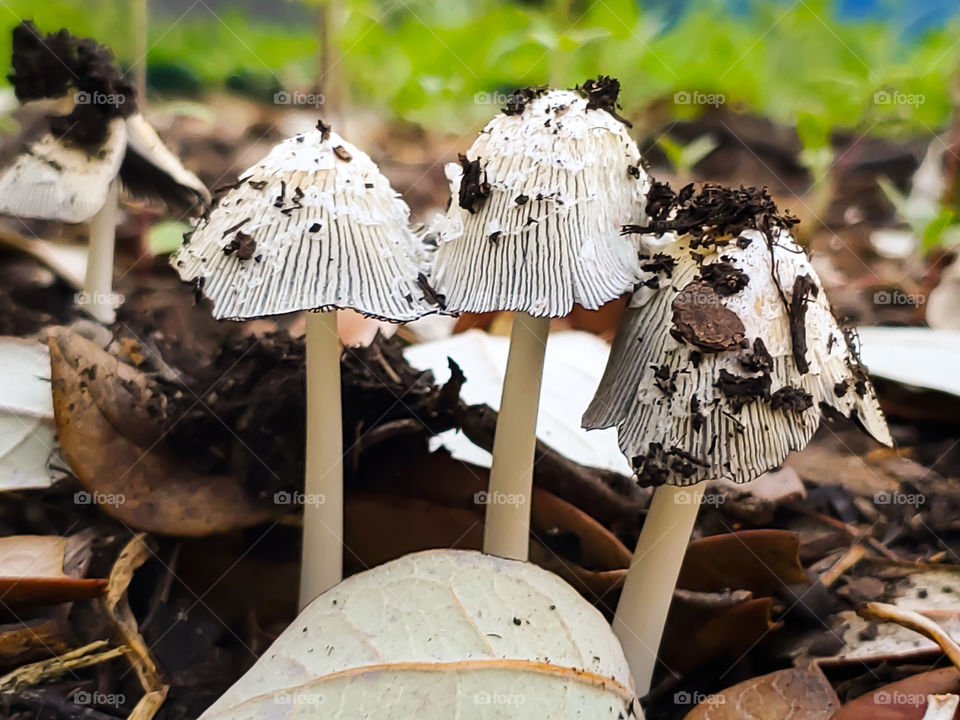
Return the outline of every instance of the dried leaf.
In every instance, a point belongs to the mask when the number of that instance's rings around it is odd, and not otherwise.
[[[171,535],[201,536],[265,522],[276,514],[254,504],[236,480],[226,476],[203,476],[166,454],[156,443],[160,430],[151,420],[147,403],[152,400],[145,377],[81,336],[65,331],[50,340],[54,409],[64,458],[87,490],[86,502],[95,501],[106,512],[135,529]]]
[[[107,580],[68,577],[63,570],[68,539],[54,536],[11,536],[0,539],[0,595],[7,606],[16,607],[46,605],[93,598],[99,596],[106,586]]]
[[[748,680],[711,696],[685,716],[685,720],[830,720],[840,704],[834,690],[817,666],[806,667],[790,668]]]
[[[702,538],[691,542],[685,556],[677,586],[684,589],[703,591],[718,591],[731,588],[752,590],[756,595],[770,595],[789,585],[807,582],[807,578],[799,559],[799,536],[794,532],[764,529],[739,532]]]
[[[927,707],[927,696],[948,693],[960,693],[960,672],[955,668],[946,668],[922,673],[877,688],[848,702],[838,711],[832,720],[920,720],[924,717]]]

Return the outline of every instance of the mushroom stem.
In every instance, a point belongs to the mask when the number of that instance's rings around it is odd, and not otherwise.
[[[692,486],[663,485],[655,490],[624,584],[613,622],[613,630],[621,642],[633,676],[637,693],[641,697],[648,693],[667,616],[685,553],[703,496],[703,482]]]
[[[115,238],[118,210],[118,183],[115,178],[108,188],[106,200],[103,206],[92,219],[89,226],[89,242],[86,272],[81,302],[86,305],[86,310],[99,321],[104,323],[113,322],[115,305],[112,295]]]
[[[502,391],[501,405],[494,438],[492,466],[487,497],[483,552],[502,557],[524,561],[528,559],[529,539],[530,501],[536,440],[536,426],[544,356],[550,325],[549,317],[538,318],[519,312],[514,314],[509,354]]]
[[[303,504],[303,531],[299,606],[301,610],[320,594],[340,582],[342,574],[343,499],[342,427],[340,372],[340,346],[337,331],[337,312],[308,312],[306,319],[306,465]]]
[[[134,0],[132,9],[133,19],[132,26],[135,43],[134,81],[139,112],[144,112],[146,107],[147,68],[148,40],[148,0]]]

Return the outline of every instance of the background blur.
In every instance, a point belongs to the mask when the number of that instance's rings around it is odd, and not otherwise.
[[[950,88],[960,50],[957,4],[951,0],[523,0],[339,0],[343,17],[335,37],[343,53],[342,70],[351,102],[391,111],[402,119],[455,131],[489,116],[491,110],[471,103],[476,94],[549,81],[572,85],[599,71],[622,79],[624,106],[631,111],[679,93],[722,95],[723,102],[782,121],[892,133],[934,127],[945,122],[950,106]],[[158,92],[183,94],[228,88],[268,98],[279,88],[306,90],[315,81],[315,5],[291,0],[149,0],[148,56],[151,86]],[[137,0],[5,0],[0,7],[7,28],[30,16],[46,31],[63,26],[111,45],[123,63],[137,61],[132,23]],[[0,43],[1,62],[9,63],[9,33],[3,33]],[[676,114],[689,117],[697,107],[675,107]]]

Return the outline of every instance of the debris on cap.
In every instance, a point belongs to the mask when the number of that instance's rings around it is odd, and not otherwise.
[[[779,214],[765,191],[707,186],[697,195],[689,188],[676,195],[658,184],[651,196],[649,226],[624,230],[663,233],[642,235],[640,264],[645,274],[619,327],[601,385],[583,420],[584,428],[618,427],[620,447],[631,461],[641,485],[688,485],[707,480],[749,481],[781,463],[790,451],[805,447],[823,417],[838,414],[857,420],[876,440],[891,445],[890,434],[865,368],[859,361],[854,335],[839,326],[808,256],[789,234],[794,218]]]
[[[641,221],[649,182],[637,147],[615,110],[619,83],[606,77],[573,91],[531,88],[512,94],[503,113],[490,121],[458,164],[447,169],[453,197],[447,213],[436,225],[439,241],[434,282],[452,311],[479,312],[502,310],[524,311],[536,316],[563,316],[577,303],[591,310],[631,289],[638,277],[635,243],[619,234],[621,224]]]
[[[44,134],[24,152],[16,156],[10,165],[0,171],[0,213],[21,217],[44,219],[70,223],[87,222],[104,206],[111,181],[117,176],[126,151],[127,130],[124,119],[118,118],[109,122],[106,138],[98,153],[92,154],[85,148],[61,141],[51,133]]]
[[[427,279],[426,247],[409,227],[409,209],[369,157],[322,124],[318,129],[284,140],[217,198],[213,207],[171,261],[183,280],[194,284],[212,301],[216,318],[245,319],[303,310],[346,308],[389,321],[409,321],[443,308],[443,297],[435,292]]]
[[[12,73],[10,79],[23,110],[24,131],[16,143],[16,153],[0,164],[0,213],[72,223],[89,221],[105,204],[110,184],[119,173],[126,188],[148,197],[157,197],[185,212],[197,202],[209,204],[209,193],[201,181],[180,163],[137,110],[136,93],[113,62],[112,51],[91,39],[75,37],[66,30],[44,35],[28,20],[13,29]]]

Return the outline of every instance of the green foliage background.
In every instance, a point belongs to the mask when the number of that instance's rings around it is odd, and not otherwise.
[[[828,0],[809,0],[791,5],[758,3],[750,15],[729,15],[716,0],[705,0],[671,27],[632,0],[566,3],[560,0],[537,3],[501,0],[343,0],[348,18],[338,38],[344,53],[342,69],[353,101],[389,112],[402,119],[458,131],[489,117],[494,108],[474,101],[478,95],[551,80],[570,86],[600,72],[621,78],[625,107],[635,109],[683,91],[722,95],[728,104],[762,113],[778,121],[799,124],[807,146],[815,149],[832,127],[884,134],[928,131],[942,126],[950,112],[950,91],[960,55],[960,24],[954,23],[907,44],[897,37],[898,28],[879,22],[838,22]],[[181,66],[207,88],[222,88],[228,77],[256,78],[264,89],[274,84],[303,89],[309,87],[314,63],[315,42],[309,8],[300,8],[306,21],[283,24],[235,10],[215,14],[202,1],[181,17],[163,17],[152,11],[149,59],[152,66]],[[112,0],[4,0],[0,14],[9,29],[22,17],[31,17],[47,32],[64,26],[112,45],[123,62],[133,61],[128,2]],[[0,59],[9,62],[9,32],[0,36]],[[697,106],[669,104],[680,118],[698,111]]]

